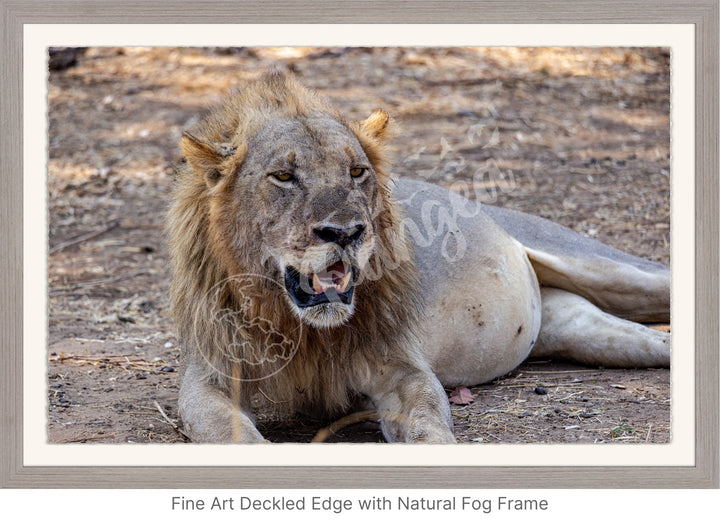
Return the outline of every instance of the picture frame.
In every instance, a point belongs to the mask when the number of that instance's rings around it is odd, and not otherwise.
[[[176,1],[162,3],[69,1],[50,5],[31,0],[19,3],[2,2],[3,36],[1,90],[3,95],[1,116],[7,130],[0,144],[0,169],[3,183],[0,198],[0,225],[3,249],[0,268],[2,324],[0,328],[2,411],[0,486],[16,488],[166,488],[170,487],[237,488],[544,488],[718,488],[718,378],[720,374],[718,363],[718,223],[718,54],[718,1],[700,0],[681,3],[662,1],[653,3],[608,1],[603,3],[550,1],[539,11],[533,2],[521,1],[501,5],[490,2],[444,2],[413,1],[383,6],[370,3],[317,1],[310,5],[272,1],[259,4],[219,1],[204,4],[200,9],[194,2]],[[54,23],[111,24],[120,23],[281,23],[452,24],[580,24],[593,23],[694,24],[696,51],[695,78],[696,231],[695,410],[696,461],[693,466],[502,467],[424,466],[351,467],[291,466],[254,467],[180,466],[119,466],[58,467],[26,466],[23,461],[23,325],[30,320],[23,319],[23,167],[22,112],[23,24]]]

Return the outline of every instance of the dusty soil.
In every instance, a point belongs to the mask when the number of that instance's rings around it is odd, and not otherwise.
[[[659,49],[593,49],[265,48],[259,49],[89,48],[72,60],[55,61],[49,80],[49,273],[48,430],[50,442],[184,442],[178,417],[179,347],[168,312],[168,268],[162,226],[174,165],[180,161],[178,143],[182,131],[195,123],[206,107],[219,101],[226,90],[256,77],[269,66],[294,71],[302,81],[332,99],[351,119],[361,119],[380,106],[395,118],[400,128],[392,146],[394,173],[471,191],[479,199],[543,216],[627,252],[669,264],[669,53]],[[476,399],[470,404],[452,406],[459,441],[490,443],[627,443],[670,441],[670,378],[668,370],[607,370],[548,361],[526,363],[509,375],[471,389]],[[281,422],[260,414],[260,430],[272,441],[310,441],[329,421],[304,420]],[[364,421],[340,428],[328,441],[383,441],[376,422]]]

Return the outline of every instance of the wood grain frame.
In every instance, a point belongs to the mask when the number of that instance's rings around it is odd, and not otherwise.
[[[393,488],[484,488],[718,488],[719,338],[718,277],[719,174],[718,149],[718,0],[658,1],[624,0],[470,1],[413,1],[392,3],[369,0],[358,2],[318,0],[311,3],[272,0],[264,2],[180,0],[164,2],[119,1],[109,2],[82,0],[47,3],[36,0],[0,0],[2,69],[0,76],[0,112],[2,135],[0,139],[0,348],[0,487],[27,488]],[[270,23],[455,23],[572,24],[640,23],[691,24],[695,26],[696,72],[696,157],[695,217],[696,239],[696,349],[696,459],[693,467],[228,467],[31,467],[23,465],[23,158],[23,73],[22,25],[44,23],[124,24],[131,23]]]

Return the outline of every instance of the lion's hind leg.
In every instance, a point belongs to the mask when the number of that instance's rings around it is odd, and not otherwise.
[[[542,218],[507,209],[485,206],[485,211],[499,224],[524,246],[541,285],[567,290],[585,298],[605,311],[622,318],[640,322],[668,323],[670,319],[670,293],[671,273],[668,267],[626,253],[579,234],[569,229]]]
[[[651,267],[642,267],[591,253],[584,256],[558,256],[547,252],[526,247],[526,251],[541,285],[563,289],[583,297],[606,312],[624,319],[640,322],[668,323],[670,319],[670,269],[663,266]]]
[[[573,293],[555,288],[541,287],[542,311],[542,323],[537,342],[531,353],[532,357],[557,357],[595,366],[624,367],[670,367],[670,334],[649,328],[641,324],[618,318],[601,310],[587,300]]]

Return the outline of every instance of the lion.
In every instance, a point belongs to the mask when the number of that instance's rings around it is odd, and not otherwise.
[[[178,168],[166,225],[172,273],[170,292],[172,309],[182,343],[183,376],[179,396],[179,412],[187,435],[195,442],[265,442],[254,422],[251,400],[260,393],[289,415],[299,413],[338,416],[361,403],[375,410],[388,442],[454,443],[452,421],[445,387],[482,384],[510,371],[531,355],[556,356],[596,365],[624,367],[667,367],[670,363],[670,335],[647,327],[639,322],[670,322],[670,268],[620,252],[543,219],[481,204],[429,183],[390,177],[385,146],[392,130],[388,113],[378,108],[363,122],[348,122],[330,104],[289,75],[272,72],[234,93],[180,140],[184,160]]]

